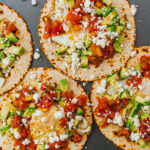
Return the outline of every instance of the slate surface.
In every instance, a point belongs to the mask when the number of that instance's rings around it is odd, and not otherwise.
[[[32,63],[31,67],[52,67],[52,66],[46,58],[43,52],[42,52],[38,38],[38,24],[40,13],[40,11],[44,5],[45,1],[46,0],[36,0],[38,1],[38,5],[34,7],[34,6],[31,5],[31,0],[0,0],[2,3],[6,4],[16,10],[26,21],[32,34],[33,39],[34,43],[34,49],[39,48],[40,50],[41,58],[40,62],[39,60],[33,60]],[[150,16],[149,18],[150,10],[150,0],[130,0],[131,4],[133,4],[138,5],[138,9],[135,19],[136,17],[137,35],[136,46],[139,46],[150,45]],[[97,126],[94,121],[93,126],[93,128],[92,132],[84,149],[91,150],[120,150],[114,144],[106,139],[99,131]],[[89,95],[90,94],[91,84],[93,83],[87,83],[87,85],[85,89]]]

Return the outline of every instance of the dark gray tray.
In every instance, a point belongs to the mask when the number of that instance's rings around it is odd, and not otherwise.
[[[46,0],[36,0],[38,1],[38,5],[34,7],[34,6],[31,5],[31,0],[0,0],[2,3],[6,4],[16,10],[26,21],[31,31],[34,43],[34,50],[39,47],[41,56],[42,59],[40,61],[38,60],[33,60],[32,63],[31,67],[52,67],[52,66],[46,58],[43,52],[42,52],[38,38],[38,23],[40,14],[40,10],[41,10]],[[138,5],[138,9],[136,17],[137,35],[136,46],[150,45],[150,15],[150,0],[130,0],[131,4],[133,4]],[[106,139],[99,131],[97,126],[94,121],[93,124],[93,129],[91,134],[85,147],[85,149],[92,150],[119,150],[114,144]],[[86,90],[89,95],[92,83],[88,83],[84,90]]]

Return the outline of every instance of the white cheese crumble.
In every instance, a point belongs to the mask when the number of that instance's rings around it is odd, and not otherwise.
[[[36,93],[33,95],[33,99],[35,100],[35,103],[37,103],[41,96],[41,93]]]
[[[37,5],[37,0],[31,0],[31,4],[34,6]]]
[[[37,76],[35,75],[37,74],[31,74],[30,77],[31,80],[35,80]]]
[[[40,53],[36,51],[35,53],[34,51],[34,59],[36,59],[36,60],[40,58]]]
[[[80,59],[77,53],[75,52],[73,53],[72,54],[72,60],[71,69],[73,72],[74,73],[79,69],[80,65]]]
[[[61,111],[57,111],[54,115],[56,120],[57,119],[61,119],[65,117],[64,110],[59,110]]]
[[[44,113],[40,110],[36,110],[35,114],[34,112],[33,115],[34,116],[42,116],[43,114]]]
[[[22,140],[22,144],[24,145],[26,145],[30,144],[30,140],[26,138],[23,142]]]
[[[68,32],[69,30],[69,26],[64,23],[63,24],[63,28],[65,32]]]
[[[49,149],[49,145],[47,144],[45,144],[45,149]]]
[[[124,125],[123,124],[122,118],[119,112],[115,113],[115,118],[114,116],[113,122],[114,124],[118,124],[120,126]]]
[[[74,104],[75,104],[79,101],[78,100],[77,98],[73,98],[71,102]]]
[[[129,31],[132,27],[132,26],[129,22],[126,26],[128,30],[129,28]]]
[[[20,139],[21,137],[20,133],[16,131],[14,134],[14,136],[16,139]]]
[[[4,84],[5,80],[3,77],[0,77],[0,86],[1,88]]]
[[[140,133],[137,133],[131,132],[130,139],[133,141],[138,142],[138,141],[140,138]]]
[[[106,92],[106,87],[105,89],[106,84],[106,80],[104,79],[102,79],[100,84],[101,85],[97,87],[96,93],[102,94]]]
[[[133,120],[134,124],[136,127],[140,127],[140,119],[139,121],[138,116],[137,114]]]
[[[68,137],[68,135],[66,134],[62,134],[61,133],[60,138],[61,141],[65,141]]]
[[[131,5],[131,11],[133,16],[135,16],[137,11],[137,9],[135,5]]]
[[[131,57],[134,57],[136,55],[137,51],[135,50],[131,53]]]
[[[71,130],[74,125],[74,119],[72,119],[68,122],[68,126],[70,130]]]

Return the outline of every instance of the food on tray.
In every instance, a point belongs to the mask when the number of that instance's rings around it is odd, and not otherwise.
[[[43,8],[39,24],[39,30],[40,40],[42,47],[48,58],[54,66],[68,75],[75,79],[90,81],[90,80],[94,80],[112,72],[114,70],[118,70],[128,60],[129,56],[134,44],[135,31],[135,27],[134,18],[131,12],[129,4],[126,0],[121,1],[119,0],[69,0],[48,0]]]
[[[14,10],[1,3],[0,4],[0,95],[7,91],[11,89],[17,84],[18,84],[28,70],[30,65],[32,54],[32,43],[31,36],[29,32],[25,22],[24,21]]]
[[[124,149],[135,149],[135,150],[143,148],[147,150],[149,149],[150,141],[150,82],[150,47],[140,47],[136,49],[137,53],[136,56],[129,61],[127,67],[123,67],[120,71],[112,74],[100,80],[95,82],[93,86],[91,99],[92,98],[95,119],[101,131],[106,137],[114,142],[118,146]]]
[[[29,71],[23,82],[7,95],[6,95],[1,98],[0,115],[0,147],[5,150],[19,149],[22,150],[42,150],[71,149],[75,149],[79,150],[82,149],[92,128],[92,114],[91,109],[89,106],[89,102],[88,97],[84,91],[76,81],[71,80],[57,71],[52,69],[44,68],[36,68]]]

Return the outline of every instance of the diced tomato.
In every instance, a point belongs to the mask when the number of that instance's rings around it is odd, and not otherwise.
[[[148,69],[148,64],[145,62],[144,61],[141,65],[141,69],[145,71],[146,70]]]
[[[27,93],[29,91],[29,87],[27,86],[25,87],[23,87],[22,91],[23,93]]]
[[[27,128],[23,128],[20,133],[21,137],[23,138],[28,137],[29,133],[30,135],[30,130]]]
[[[101,128],[103,128],[107,127],[107,118],[103,118],[101,122]]]
[[[16,148],[18,145],[21,150],[26,150],[26,146],[22,144],[22,141],[25,139],[15,139],[15,144]]]
[[[16,28],[15,24],[11,23],[9,26],[9,28],[11,32],[15,32],[17,30],[17,26]]]
[[[108,103],[109,105],[108,100],[106,97],[101,97],[103,98],[96,97],[97,100],[99,104],[98,106],[99,110],[104,110],[108,108]]]
[[[73,91],[69,92],[65,91],[67,92],[62,92],[61,95],[67,102],[71,102],[71,101],[74,97],[74,92]]]
[[[134,76],[128,79],[127,80],[126,82],[128,86],[131,86],[132,83],[133,87],[138,87],[139,83],[140,85],[142,81],[142,78],[137,76],[138,75]]]
[[[74,5],[74,9],[80,8],[83,3],[84,5],[84,1],[86,0],[76,0]]]
[[[102,8],[103,4],[101,1],[98,1],[96,0],[96,6],[100,8],[101,6]]]
[[[144,76],[150,79],[150,69],[148,72],[147,70],[144,74]]]
[[[68,120],[67,117],[65,117],[61,119],[61,125],[62,127],[66,127],[67,125]]]
[[[64,109],[64,111],[65,113],[70,112],[74,112],[76,110],[76,106],[74,104],[70,103],[71,104],[66,105]]]
[[[19,98],[13,101],[13,104],[21,110],[22,110],[28,107],[29,105],[29,104],[26,100],[25,102],[26,95],[25,97],[24,93],[20,93],[20,94]]]
[[[45,24],[45,29],[44,36],[43,34],[44,39],[49,39],[47,38],[51,37],[51,26],[50,21],[46,21]]]
[[[31,140],[31,142],[27,145],[27,149],[30,150],[36,150],[36,146],[33,140]]]
[[[78,99],[77,106],[78,106],[82,107],[86,105],[87,101],[87,96],[85,95],[80,95],[80,96],[76,98]]]
[[[59,35],[65,32],[63,28],[63,23],[59,21],[54,21],[56,22],[52,22],[51,25],[51,34],[54,35]]]
[[[82,136],[77,133],[75,133],[73,137],[73,141],[77,143],[80,143],[82,139]]]
[[[83,19],[83,17],[80,13],[79,15],[79,12],[74,11],[76,10],[71,10],[66,17],[66,20],[70,21],[71,23],[75,25],[76,24],[80,24]]]
[[[42,83],[41,88],[42,91],[45,91],[46,90],[46,86],[45,83]]]
[[[118,132],[118,136],[128,136],[129,135],[129,131],[127,129],[123,129]]]
[[[49,101],[47,98],[43,97],[41,97],[36,105],[38,108],[43,108],[48,109],[49,108],[53,105],[54,101],[54,100]]]
[[[22,117],[21,117],[16,114],[15,114],[13,119],[11,121],[11,126],[12,128],[16,128],[20,126],[22,122],[21,119],[22,121]]]

